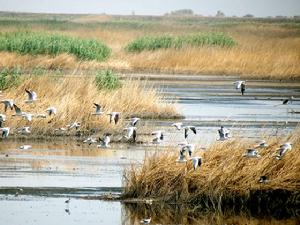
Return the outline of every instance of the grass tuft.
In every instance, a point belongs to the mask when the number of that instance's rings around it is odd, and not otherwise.
[[[9,69],[5,68],[0,71],[0,90],[5,90],[12,87],[17,86],[20,82],[20,80],[21,70],[18,68]]]
[[[73,54],[78,58],[84,60],[94,60],[103,61],[107,59],[110,55],[111,51],[105,44],[99,41],[90,39],[88,40],[56,34],[41,33],[35,32],[9,32],[0,34],[0,51],[16,52],[23,54],[39,55],[43,54],[55,56],[64,53]]]
[[[100,91],[102,89],[106,89],[110,90],[118,88],[121,86],[121,82],[117,74],[115,73],[111,70],[104,70],[99,72],[98,72],[95,78],[95,83],[97,87]]]

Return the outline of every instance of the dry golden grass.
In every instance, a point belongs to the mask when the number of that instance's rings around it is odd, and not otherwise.
[[[192,203],[206,201],[203,199],[210,199],[210,204],[218,203],[223,199],[237,196],[248,197],[251,191],[264,190],[268,191],[278,189],[290,191],[299,191],[300,183],[300,145],[299,128],[291,137],[269,140],[269,147],[259,150],[262,158],[249,158],[243,157],[245,150],[253,145],[253,143],[230,141],[213,145],[206,151],[202,152],[198,151],[194,155],[201,155],[203,160],[203,165],[194,172],[191,160],[186,164],[181,164],[175,162],[178,157],[178,152],[172,153],[168,152],[164,153],[158,153],[147,158],[141,167],[135,166],[125,171],[125,198],[153,198],[169,202],[188,202]],[[278,146],[287,141],[293,142],[293,149],[286,154],[281,161],[274,158],[278,152]],[[262,175],[266,175],[270,181],[264,184],[259,183],[258,180]]]
[[[6,124],[14,128],[26,125],[30,125],[34,134],[53,134],[55,128],[63,127],[72,122],[82,122],[82,129],[86,131],[92,128],[97,128],[101,130],[106,130],[115,131],[124,125],[125,118],[133,115],[143,117],[156,118],[160,117],[164,118],[177,116],[174,105],[162,103],[160,94],[153,88],[146,88],[144,83],[129,80],[124,83],[121,88],[110,91],[99,91],[95,85],[93,76],[70,78],[66,76],[61,77],[39,76],[33,76],[26,79],[16,88],[12,88],[4,92],[2,98],[5,99],[9,98],[15,100],[16,105],[20,107],[22,111],[35,114],[44,113],[48,107],[53,106],[57,108],[58,113],[52,118],[43,119],[35,117],[31,123],[19,117],[12,117],[13,112],[8,110],[8,118]],[[96,111],[93,107],[94,102],[103,106],[105,114],[114,111],[121,112],[121,121],[116,126],[109,123],[109,118],[107,115],[97,116],[91,115]],[[24,103],[27,98],[25,89],[34,90],[38,96],[38,100],[33,104]]]

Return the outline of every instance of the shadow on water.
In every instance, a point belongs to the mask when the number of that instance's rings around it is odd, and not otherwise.
[[[123,224],[140,224],[140,220],[144,218],[151,218],[151,224],[189,224],[194,225],[198,224],[221,225],[229,224],[244,225],[272,224],[276,225],[287,224],[299,224],[300,220],[300,211],[294,211],[290,209],[286,209],[287,214],[283,215],[276,215],[254,214],[250,211],[245,211],[235,212],[229,209],[220,212],[204,211],[199,209],[187,207],[186,205],[177,205],[155,204],[127,203],[124,203],[122,208],[123,212]]]

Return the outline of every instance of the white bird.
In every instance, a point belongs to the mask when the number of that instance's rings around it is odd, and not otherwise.
[[[100,138],[99,137],[99,142],[102,144],[96,146],[99,148],[103,147],[106,148],[110,147],[109,142],[110,144],[110,136],[113,134],[108,133],[104,134],[104,135],[102,139]]]
[[[52,107],[49,107],[44,111],[47,112],[49,116],[54,115],[58,114],[57,113],[57,109],[55,107],[51,106]]]
[[[19,147],[19,149],[26,150],[30,149],[33,147],[30,145],[23,145]]]
[[[188,136],[188,131],[191,130],[195,135],[197,133],[196,128],[195,126],[185,126],[184,129],[184,134],[185,140]]]
[[[30,128],[29,126],[25,126],[27,127],[23,127],[18,129],[18,133],[24,134],[28,134],[31,133]]]
[[[131,120],[130,125],[135,127],[140,120],[140,118],[136,117],[135,117],[131,118]]]
[[[27,91],[28,96],[28,100],[24,102],[28,103],[31,103],[37,100],[37,96],[36,92],[25,89],[26,93]]]
[[[92,103],[95,105],[96,111],[95,113],[92,113],[92,115],[102,115],[103,113],[102,108],[99,104],[95,103]]]
[[[2,114],[0,114],[0,120],[1,122],[5,122],[6,120],[6,115]]]
[[[187,150],[190,157],[191,157],[193,152],[194,152],[195,148],[195,145],[193,144],[189,144],[185,143],[187,144],[182,143],[178,144],[182,146],[181,151],[183,153]]]
[[[136,127],[133,126],[129,127],[123,129],[127,131],[127,133],[124,137],[127,139],[130,139],[132,137],[135,142],[136,140]]]
[[[194,172],[198,166],[200,167],[202,163],[202,158],[198,156],[194,157],[193,157],[189,160],[192,160],[194,169]]]
[[[7,138],[10,132],[10,127],[2,127],[4,128],[0,128],[0,131],[2,131],[2,138]]]
[[[246,157],[255,158],[260,158],[261,157],[258,153],[256,149],[247,149],[245,154],[242,156]]]
[[[53,130],[57,132],[58,131],[63,132],[67,131],[67,129],[63,127]]]
[[[237,81],[236,81],[232,84],[234,84],[236,89],[240,89],[240,88],[243,82],[244,84],[245,82],[246,81],[239,80]]]
[[[278,156],[277,154],[276,159],[278,159],[278,160],[282,158],[286,153],[287,151],[292,149],[292,144],[288,142],[280,146]]]
[[[151,220],[151,216],[150,218],[144,219],[143,219],[139,222],[142,224],[150,224]]]
[[[261,176],[258,182],[261,183],[266,183],[270,181],[268,179],[267,176],[263,175],[265,176]]]
[[[11,99],[4,99],[6,100],[2,100],[1,103],[3,103],[5,107],[4,109],[6,113],[8,107],[9,108],[12,110],[13,110],[14,101]]]
[[[260,143],[259,141],[257,146],[254,147],[257,148],[264,148],[268,147],[268,145],[265,140],[261,140]]]
[[[160,130],[156,131],[155,131],[150,134],[156,137],[151,141],[156,144],[162,143],[160,142],[163,141],[164,138],[163,131]]]
[[[97,142],[97,140],[96,139],[92,137],[89,137],[82,142],[85,143],[86,143],[90,145]]]
[[[23,117],[26,119],[30,122],[31,122],[33,118],[33,114],[23,112],[22,114],[22,118]]]
[[[68,129],[72,129],[75,128],[76,130],[81,126],[80,123],[75,121],[76,122],[70,123],[72,124],[67,125]]]
[[[13,104],[13,106],[15,110],[15,114],[12,115],[15,116],[22,116],[26,114],[27,113],[23,112],[22,111],[17,105]]]
[[[36,114],[35,117],[38,118],[46,118],[47,117],[46,114],[42,113],[38,113],[40,114]]]
[[[117,124],[120,118],[120,112],[112,112],[108,114],[106,114],[110,116],[110,122],[111,124],[113,120],[115,124]]]
[[[292,103],[292,101],[294,98],[295,97],[291,96],[288,98],[283,100],[282,104],[285,105],[289,103],[289,102]]]
[[[176,161],[176,162],[183,163],[187,162],[186,157],[184,153],[183,154],[181,150],[179,153],[179,157]]]
[[[181,130],[183,123],[181,122],[176,122],[178,123],[174,123],[170,126],[175,126],[177,130]]]
[[[219,140],[223,140],[221,141],[228,139],[230,136],[229,130],[225,128],[222,126],[221,127],[218,131],[219,135]]]

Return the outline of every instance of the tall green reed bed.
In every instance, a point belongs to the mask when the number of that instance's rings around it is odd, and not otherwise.
[[[203,33],[201,34],[197,34],[181,36],[172,36],[168,35],[160,36],[146,36],[140,37],[136,39],[130,43],[125,47],[126,51],[131,52],[140,52],[146,50],[151,50],[164,49],[173,48],[178,49],[186,47],[192,47],[213,46],[228,47],[232,47],[237,44],[232,38],[222,33]]]
[[[78,58],[84,60],[93,60],[104,61],[109,57],[111,53],[111,49],[105,44],[100,41],[96,40],[89,40],[66,36],[65,35],[45,33],[31,32],[10,32],[6,33],[0,33],[0,51],[4,51],[15,52],[23,54],[27,54],[36,55],[41,54],[54,55],[58,55],[64,53],[73,54]]]

